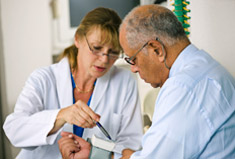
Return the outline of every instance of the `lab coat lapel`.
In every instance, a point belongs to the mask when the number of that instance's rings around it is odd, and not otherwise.
[[[97,79],[97,80],[93,94],[92,101],[91,99],[90,107],[91,107],[93,111],[95,111],[99,103],[107,90],[107,86],[108,87],[111,76],[112,69],[114,69],[114,67],[111,67],[109,71],[103,76]]]
[[[57,81],[56,83],[58,91],[58,94],[60,106],[62,108],[69,106],[73,104],[72,86],[71,81],[70,68],[67,57],[65,58],[60,61],[55,69],[56,81]]]

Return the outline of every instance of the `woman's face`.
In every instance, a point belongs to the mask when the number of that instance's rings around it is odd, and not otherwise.
[[[104,43],[106,44],[102,44],[102,36],[106,36],[101,34],[101,30],[97,28],[95,28],[90,31],[81,39],[75,39],[75,45],[77,46],[78,50],[78,58],[77,56],[78,63],[78,67],[79,71],[83,71],[82,70],[92,77],[97,78],[102,76],[109,70],[116,60],[108,57],[107,54],[113,53],[117,53],[120,51],[118,50],[114,50],[114,47],[110,44]],[[97,51],[106,54],[104,55],[98,55],[94,54],[92,50],[96,50]]]

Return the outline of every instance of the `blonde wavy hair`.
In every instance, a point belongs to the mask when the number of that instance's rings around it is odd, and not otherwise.
[[[101,35],[105,35],[102,39],[101,44],[107,44],[105,43],[112,44],[113,48],[121,51],[121,47],[119,41],[119,27],[121,23],[121,19],[115,11],[111,9],[107,8],[99,7],[87,13],[85,17],[82,20],[76,31],[75,36],[75,38],[83,39],[86,34],[95,27],[100,29],[102,33]],[[77,69],[77,58],[78,50],[75,45],[75,43],[64,50],[59,56],[57,60],[61,60],[62,58],[67,57],[68,58],[71,69]]]

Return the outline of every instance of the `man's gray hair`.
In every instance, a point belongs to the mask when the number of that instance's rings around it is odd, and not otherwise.
[[[126,38],[130,48],[135,49],[139,48],[139,47],[145,43],[150,40],[154,40],[157,37],[162,41],[164,45],[171,46],[175,44],[177,42],[182,39],[187,39],[187,35],[185,34],[184,29],[182,25],[174,14],[173,12],[166,8],[158,5],[149,5],[145,11],[139,11],[138,9],[139,7],[134,8],[131,12],[128,13],[124,19],[121,27],[123,27],[123,23],[125,25],[126,29]]]

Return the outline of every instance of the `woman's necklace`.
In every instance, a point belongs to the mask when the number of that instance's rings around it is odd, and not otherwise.
[[[75,87],[79,93],[88,93],[92,91],[94,87],[94,84],[91,89],[87,90],[84,90],[84,91],[80,89],[77,85],[75,81],[74,75],[72,74],[74,81]]]

